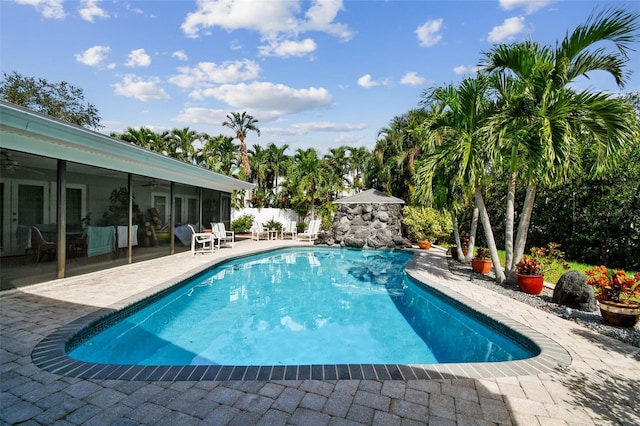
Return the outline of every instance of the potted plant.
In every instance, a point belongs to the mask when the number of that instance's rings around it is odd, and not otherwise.
[[[604,266],[600,266],[584,271],[588,278],[587,284],[593,286],[596,294],[596,299],[599,303],[600,311],[604,321],[609,324],[622,327],[633,327],[637,324],[640,317],[640,273],[636,273],[633,277],[629,277],[624,270],[609,270]]]
[[[113,190],[109,196],[110,204],[108,211],[104,212],[102,221],[104,225],[128,225],[129,209],[129,190],[125,187],[121,187]],[[134,218],[138,216],[140,212],[139,206],[135,201],[135,197],[132,197],[133,203],[132,209]]]
[[[562,265],[565,270],[571,268],[564,259],[564,253],[559,250],[559,244],[555,243],[549,243],[548,247],[532,247],[530,251],[531,255],[527,258],[526,254],[520,261],[517,266],[517,282],[520,290],[526,293],[536,295],[541,293],[544,285],[544,275],[549,269],[558,264]]]
[[[471,265],[474,272],[482,274],[487,274],[491,271],[492,267],[492,263],[490,254],[489,250],[481,247],[479,247],[476,252],[475,257],[471,261]]]
[[[461,237],[460,239],[461,249],[465,257],[468,253],[469,239],[468,237]],[[458,260],[458,255],[457,246],[455,245],[451,247],[450,248],[450,253],[453,260]]]

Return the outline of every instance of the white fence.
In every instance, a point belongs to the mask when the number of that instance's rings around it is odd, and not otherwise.
[[[244,215],[252,215],[255,222],[265,223],[273,219],[283,224],[289,220],[295,221],[299,223],[300,219],[297,213],[291,209],[265,208],[244,208],[231,211],[231,221],[233,221]]]

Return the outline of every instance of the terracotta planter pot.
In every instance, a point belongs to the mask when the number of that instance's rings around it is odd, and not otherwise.
[[[491,260],[481,259],[473,259],[472,258],[471,263],[472,268],[475,273],[483,274],[487,274],[491,271],[492,267],[492,262]]]
[[[631,304],[627,304],[610,301],[599,301],[600,311],[604,321],[608,324],[620,327],[632,328],[637,324],[640,317],[640,304],[635,303]]]
[[[517,282],[521,291],[529,294],[536,295],[540,294],[543,288],[544,284],[544,275],[529,275],[517,274]]]
[[[456,247],[452,247],[450,250],[451,255],[452,259],[456,260],[460,260],[458,258],[457,248]],[[463,254],[465,257],[468,253],[468,249],[463,249]]]
[[[420,240],[422,241],[418,241],[418,247],[421,249],[427,250],[431,248],[432,244],[432,242],[428,240]]]

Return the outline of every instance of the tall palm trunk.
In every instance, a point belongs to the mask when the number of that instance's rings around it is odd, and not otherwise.
[[[509,283],[515,283],[516,277],[516,266],[524,254],[530,221],[531,216],[534,204],[537,187],[535,184],[530,184],[527,188],[522,213],[519,222],[515,243],[513,260],[511,270],[508,270],[509,278]]]
[[[463,259],[463,263],[470,263],[473,256],[475,245],[475,241],[477,233],[478,220],[479,216],[479,210],[476,203],[474,204],[470,228],[468,251],[467,255]]]
[[[513,262],[514,251],[513,242],[513,237],[515,217],[515,198],[516,174],[513,170],[510,174],[508,183],[506,212],[505,225],[505,267],[508,277],[512,273],[515,266]]]
[[[251,169],[249,161],[247,152],[247,148],[243,138],[239,138],[240,140],[240,144],[239,148],[241,155],[241,165],[245,173],[245,176],[249,177],[251,174]]]
[[[480,212],[480,216],[491,257],[494,269],[495,277],[497,283],[503,283],[506,279],[504,272],[501,265],[493,233],[488,214],[483,198],[480,187],[476,187],[475,192],[475,200]]]
[[[451,216],[453,228],[454,236],[454,240],[456,244],[455,250],[456,250],[458,255],[457,259],[462,259],[463,255],[463,253],[461,247],[461,242],[459,228],[457,218],[454,210],[451,211]]]

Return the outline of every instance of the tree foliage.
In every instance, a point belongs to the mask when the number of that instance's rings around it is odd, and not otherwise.
[[[95,105],[85,101],[83,90],[64,81],[56,83],[52,83],[43,78],[25,77],[15,71],[11,73],[3,73],[3,79],[0,85],[0,98],[4,100],[67,122],[88,128],[97,130],[103,127],[100,123],[99,113]]]
[[[235,138],[239,139],[240,162],[246,178],[249,177],[251,172],[251,168],[248,156],[248,152],[245,140],[249,131],[255,131],[260,137],[260,131],[256,124],[259,121],[245,112],[240,113],[236,112],[232,112],[226,116],[227,120],[222,123],[222,126],[232,129],[235,133]]]
[[[560,187],[542,189],[534,211],[530,241],[531,245],[538,245],[553,235],[555,241],[560,241],[568,259],[594,265],[603,264],[613,268],[640,271],[640,254],[637,249],[640,245],[640,140],[621,164],[605,177],[595,177],[585,174]]]
[[[447,241],[449,236],[452,231],[451,217],[430,207],[406,206],[403,210],[403,223],[407,230],[407,237],[412,241],[416,242],[422,240],[427,239],[433,242],[440,243]]]

